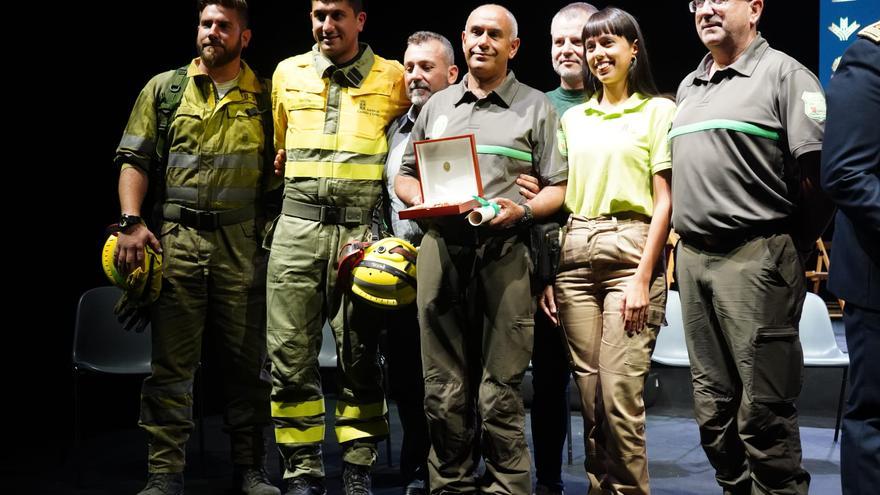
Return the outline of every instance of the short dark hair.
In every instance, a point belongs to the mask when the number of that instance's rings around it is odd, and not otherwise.
[[[247,1],[245,0],[197,0],[198,12],[200,15],[206,7],[210,5],[219,5],[225,8],[236,11],[241,21],[243,28],[247,28],[249,23],[249,15]]]
[[[583,30],[582,36],[585,43],[588,38],[604,34],[609,34],[623,37],[631,44],[638,41],[639,45],[634,62],[627,76],[628,90],[630,94],[637,92],[649,97],[659,96],[659,92],[654,81],[650,66],[646,42],[636,19],[626,11],[615,7],[606,7],[590,17]],[[599,100],[602,96],[602,84],[586,67],[585,80],[585,91],[591,96],[595,94]]]
[[[347,2],[354,12],[356,14],[358,14],[364,10],[363,0],[341,0]],[[338,0],[311,0],[313,4],[316,1],[323,1],[327,2],[340,1]]]

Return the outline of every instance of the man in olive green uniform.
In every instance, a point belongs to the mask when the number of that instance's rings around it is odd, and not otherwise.
[[[832,205],[819,189],[819,165],[825,117],[825,101],[818,79],[798,61],[772,48],[756,29],[764,7],[763,0],[718,2],[697,0],[690,2],[697,32],[709,52],[680,85],[677,94],[678,109],[669,134],[673,166],[673,224],[681,239],[677,249],[676,269],[694,392],[694,408],[703,447],[725,494],[807,494],[811,475],[803,468],[796,404],[803,377],[803,360],[798,328],[805,296],[804,270],[798,254],[799,248],[812,245],[829,221]]]
[[[474,133],[484,195],[501,206],[498,214],[488,225],[472,228],[463,216],[432,218],[420,247],[417,298],[425,382],[425,407],[431,444],[428,462],[431,492],[439,494],[476,493],[521,495],[531,493],[530,462],[524,431],[524,413],[519,387],[532,352],[535,305],[530,280],[530,260],[527,241],[531,219],[548,217],[562,205],[568,171],[556,142],[557,118],[552,104],[544,94],[519,82],[507,66],[520,47],[515,18],[507,9],[496,5],[484,5],[472,11],[461,37],[469,72],[461,82],[435,94],[423,107],[412,130],[412,142]],[[413,145],[408,145],[395,186],[398,197],[408,206],[422,203]],[[515,180],[522,174],[535,174],[544,186],[534,198],[525,201]],[[485,460],[485,473],[478,479],[479,456]]]
[[[124,273],[143,263],[145,244],[164,252],[163,288],[152,308],[152,374],[143,384],[140,423],[149,436],[149,481],[141,495],[182,494],[186,442],[192,430],[192,378],[199,363],[203,332],[210,332],[216,348],[226,402],[225,429],[230,435],[233,462],[244,493],[270,495],[280,492],[266,480],[264,428],[269,422],[269,378],[266,368],[265,317],[265,254],[258,242],[265,222],[269,191],[280,186],[264,153],[266,131],[257,102],[268,102],[268,88],[239,57],[252,36],[247,26],[247,5],[244,0],[200,1],[197,46],[200,55],[184,70],[166,72],[153,78],[139,95],[114,160],[120,166],[119,193],[122,215],[115,263]],[[159,238],[140,220],[142,204],[149,186],[164,200]],[[172,87],[184,89],[165,133],[160,128],[160,106],[171,97]]]
[[[377,456],[376,442],[388,434],[387,413],[376,356],[377,334],[383,320],[379,311],[351,298],[349,287],[336,287],[336,261],[343,244],[368,239],[373,211],[380,198],[387,147],[385,127],[408,108],[401,65],[375,56],[369,46],[357,42],[367,16],[358,1],[312,1],[311,20],[316,44],[311,51],[280,62],[272,80],[277,160],[284,163],[285,186],[282,212],[265,244],[270,247],[267,288],[269,349],[273,365],[272,417],[290,494],[325,494],[321,444],[325,435],[323,399],[318,364],[323,322],[329,318],[337,344],[340,388],[336,409],[335,434],[343,449],[343,482],[347,494],[370,494],[369,471]]]

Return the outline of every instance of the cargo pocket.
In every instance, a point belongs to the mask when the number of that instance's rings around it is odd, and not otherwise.
[[[271,250],[271,247],[277,223],[281,215],[277,215],[275,219],[268,223],[264,229],[262,247],[267,250]]]
[[[244,237],[249,239],[253,239],[258,236],[257,227],[257,223],[255,219],[248,219],[238,224],[241,230]]]
[[[789,326],[763,327],[758,329],[755,344],[752,378],[752,396],[754,401],[768,403],[789,402],[795,400],[799,395],[802,383],[803,361],[803,354],[797,329]]]

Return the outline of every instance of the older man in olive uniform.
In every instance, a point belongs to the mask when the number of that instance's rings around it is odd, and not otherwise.
[[[795,402],[801,389],[803,362],[798,327],[805,294],[804,272],[798,252],[814,244],[834,209],[818,189],[818,168],[826,106],[817,77],[795,60],[771,47],[756,31],[764,0],[697,0],[690,2],[698,33],[710,53],[680,85],[677,96],[678,111],[670,132],[673,166],[673,225],[681,237],[677,255],[677,274],[694,390],[695,415],[700,428],[702,445],[725,493],[807,494],[810,477],[801,465],[801,448]]]
[[[531,219],[549,216],[562,205],[568,171],[556,143],[557,116],[546,95],[517,81],[507,64],[516,54],[520,45],[515,18],[507,9],[496,5],[484,5],[471,12],[461,39],[469,72],[461,82],[435,94],[422,110],[411,133],[414,141],[474,133],[485,196],[501,205],[499,214],[486,226],[473,228],[459,215],[430,222],[420,248],[417,296],[425,377],[425,406],[432,446],[429,461],[431,493],[463,493],[524,494],[531,493],[530,462],[524,434],[524,416],[519,387],[532,352],[535,302],[530,284],[530,259],[526,239]],[[397,196],[408,206],[421,203],[413,146],[407,148],[396,184]],[[535,173],[546,186],[532,199],[524,203],[515,180],[522,173]],[[481,453],[487,467],[481,480],[475,479]]]

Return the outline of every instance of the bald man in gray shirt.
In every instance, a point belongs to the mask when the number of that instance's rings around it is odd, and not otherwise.
[[[469,72],[461,82],[435,94],[421,111],[412,131],[412,141],[475,134],[484,196],[500,204],[500,212],[487,226],[471,227],[461,215],[429,221],[420,249],[418,263],[418,304],[425,383],[425,405],[432,447],[428,462],[432,493],[485,493],[519,495],[531,493],[530,462],[524,431],[524,413],[519,388],[532,351],[535,302],[530,280],[530,258],[526,241],[531,218],[545,218],[562,205],[568,168],[556,145],[556,113],[546,95],[518,82],[507,66],[521,44],[516,35],[516,20],[508,10],[496,5],[484,5],[471,12],[462,39]],[[418,174],[412,146],[408,146],[396,184],[397,195],[407,206],[421,203]],[[535,173],[544,186],[534,198],[525,201],[515,180],[522,173]],[[481,479],[476,478],[481,454],[487,467]]]

